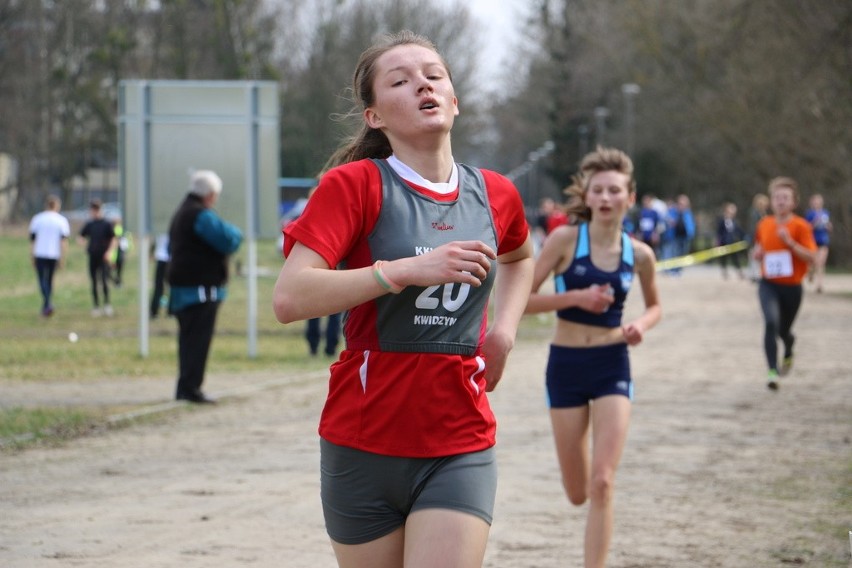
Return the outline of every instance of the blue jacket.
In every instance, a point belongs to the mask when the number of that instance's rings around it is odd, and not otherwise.
[[[676,206],[672,206],[668,212],[666,221],[666,229],[662,237],[666,240],[672,240],[676,238],[685,238],[691,241],[695,236],[696,228],[694,218],[691,209],[680,211]],[[681,215],[683,219],[683,225],[687,235],[677,235],[676,228]]]
[[[227,257],[239,248],[243,237],[239,228],[221,219],[213,210],[204,208],[197,197],[190,194],[173,219],[170,231],[170,249],[171,261],[169,266],[170,300],[170,312],[176,312],[190,306],[202,303],[223,301],[227,294]]]

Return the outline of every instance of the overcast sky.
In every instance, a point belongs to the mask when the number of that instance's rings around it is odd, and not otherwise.
[[[522,21],[529,4],[528,0],[469,0],[469,6],[475,18],[479,20],[483,25],[481,29],[486,35],[483,42],[485,48],[482,58],[483,65],[486,69],[486,73],[495,71],[497,67],[508,52],[509,48],[518,40],[518,22]]]

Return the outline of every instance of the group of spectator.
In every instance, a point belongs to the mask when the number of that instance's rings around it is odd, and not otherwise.
[[[178,351],[179,373],[176,390],[176,399],[196,403],[213,402],[201,389],[218,309],[227,294],[228,259],[239,247],[243,238],[240,230],[217,215],[213,209],[222,190],[222,180],[214,171],[200,170],[191,175],[189,191],[171,219],[168,234],[159,235],[151,255],[156,261],[154,289],[150,305],[150,316],[156,319],[163,304],[168,304],[168,313],[178,321]],[[89,218],[81,228],[78,238],[86,247],[93,305],[92,317],[112,316],[114,312],[110,302],[110,283],[120,286],[124,256],[130,246],[129,233],[125,232],[119,219],[105,220],[101,201],[93,200],[89,207]],[[60,214],[61,200],[56,196],[48,196],[44,210],[32,218],[30,225],[31,255],[42,297],[41,316],[50,317],[55,310],[52,300],[54,272],[65,262],[71,230],[67,217]],[[166,281],[169,287],[169,300],[163,303]]]
[[[684,193],[667,202],[647,192],[642,198],[640,205],[624,219],[624,231],[652,247],[658,259],[665,260],[689,254],[699,231],[699,223],[692,211],[689,197]],[[719,212],[706,232],[714,246],[725,246],[744,241],[751,247],[757,223],[769,213],[769,196],[759,193],[754,196],[743,224],[739,219],[739,211],[735,202],[727,201],[722,204]],[[819,246],[818,253],[808,277],[817,292],[822,292],[825,266],[831,225],[820,194],[812,194],[805,217],[812,226]],[[564,205],[558,203],[549,196],[540,201],[533,229],[538,244],[557,226],[571,222]],[[722,255],[718,259],[723,278],[728,279],[730,266],[740,279],[759,280],[759,268],[746,249]],[[672,268],[665,273],[676,275],[680,273],[680,269]]]
[[[682,194],[667,203],[651,194],[644,194],[640,205],[634,213],[625,217],[624,231],[652,247],[658,259],[668,259],[688,254],[696,235],[696,222],[692,211],[689,196]],[[540,237],[535,240],[539,241],[556,227],[571,221],[564,209],[551,198],[543,198],[540,203],[533,231]],[[679,274],[681,269],[671,269],[670,273]]]
[[[641,207],[638,214],[634,236],[653,248],[658,258],[665,260],[685,255],[690,252],[691,245],[696,235],[696,224],[689,197],[683,193],[667,203],[651,194],[646,194],[642,199]],[[675,268],[669,271],[673,274],[680,274],[680,268]]]
[[[93,306],[92,315],[96,317],[103,315],[113,316],[113,309],[110,302],[110,282],[120,287],[124,257],[130,246],[129,234],[124,232],[120,218],[105,219],[102,204],[99,200],[93,200],[89,206],[89,217],[78,234],[78,239],[86,248]],[[68,219],[60,213],[62,200],[52,194],[46,200],[44,210],[32,218],[29,227],[32,261],[35,268],[42,299],[41,316],[50,317],[55,309],[52,301],[53,291],[53,279],[55,271],[63,266],[67,252],[71,229]]]

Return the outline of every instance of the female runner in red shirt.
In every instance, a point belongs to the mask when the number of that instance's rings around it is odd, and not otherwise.
[[[532,279],[532,247],[520,197],[512,182],[499,174],[454,163],[449,132],[459,111],[448,66],[428,39],[406,31],[386,37],[362,54],[352,80],[364,122],[360,133],[332,157],[302,216],[285,230],[285,263],[274,289],[274,314],[283,323],[345,311],[345,349],[331,368],[328,396],[320,419],[321,495],[326,525],[340,567],[409,568],[432,566],[479,567],[483,560],[496,490],[495,421],[486,395],[500,379],[526,303]],[[496,278],[493,321],[486,321],[489,291]]]

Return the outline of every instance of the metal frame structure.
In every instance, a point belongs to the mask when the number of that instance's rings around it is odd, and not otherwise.
[[[223,180],[225,188],[217,208],[223,217],[239,226],[244,232],[247,251],[248,311],[248,353],[251,358],[257,356],[257,236],[273,237],[278,231],[279,124],[277,84],[273,82],[243,81],[120,81],[118,119],[120,193],[125,226],[136,234],[140,250],[147,251],[151,241],[151,233],[167,231],[169,217],[186,193],[190,172],[199,169],[214,169]],[[144,358],[149,352],[149,328],[148,295],[149,275],[147,254],[139,254],[139,352]],[[227,190],[244,186],[244,192]]]

